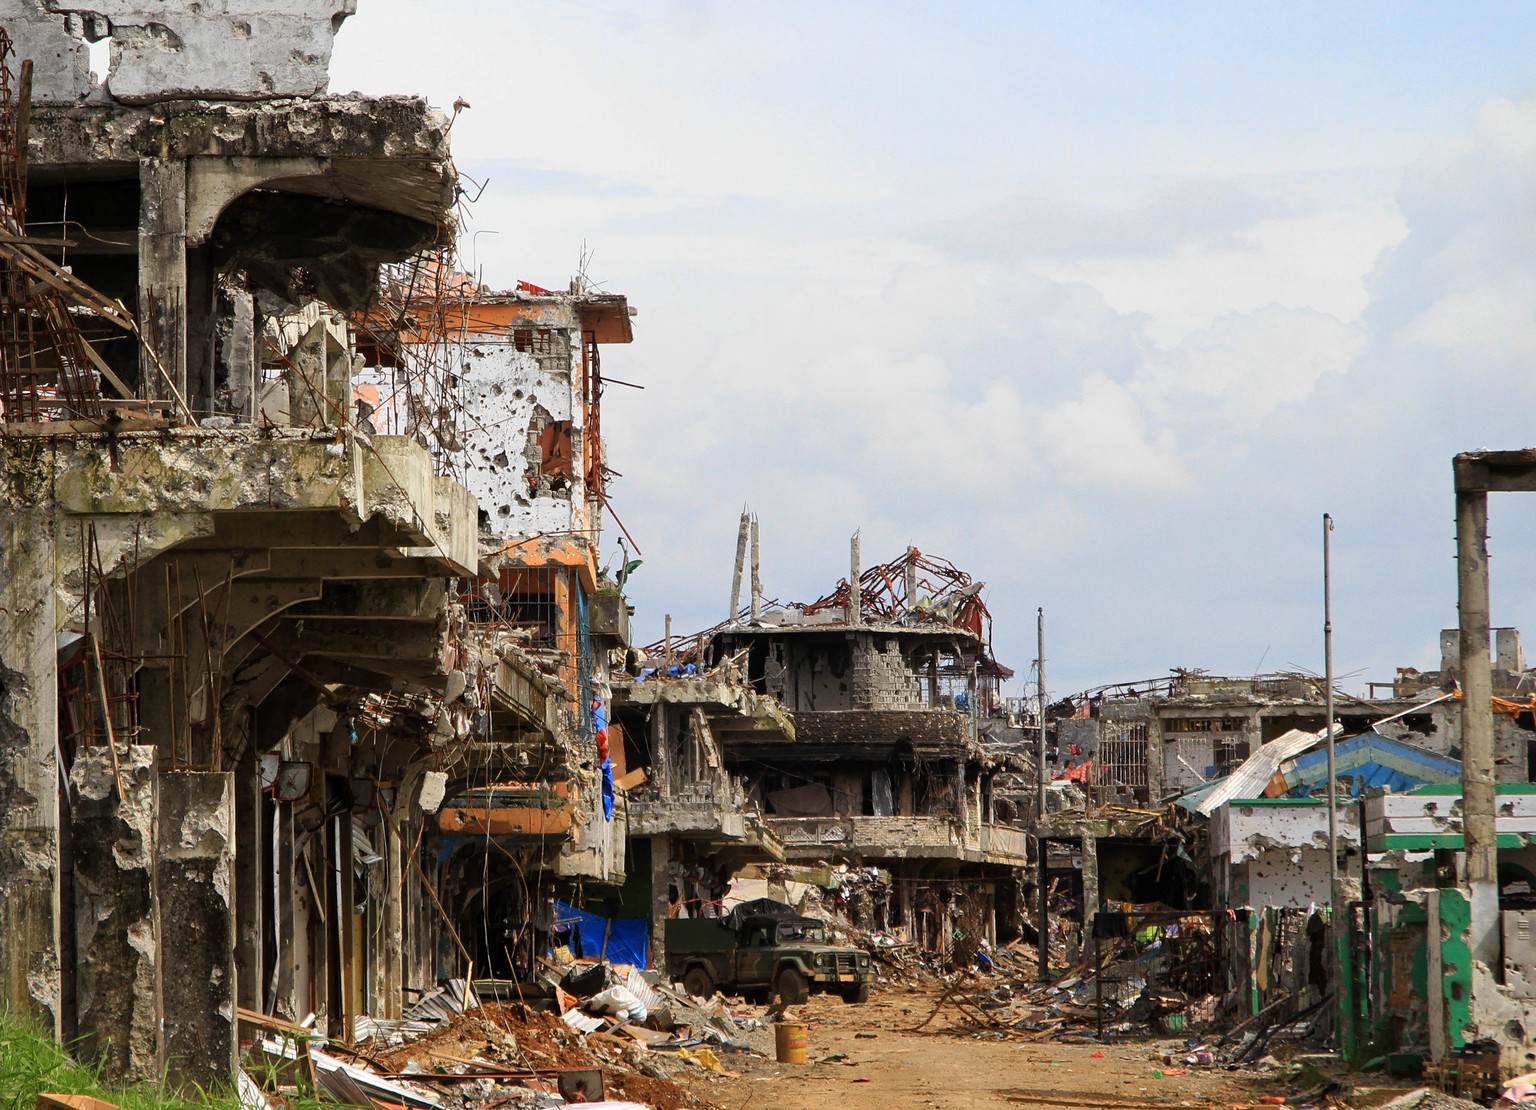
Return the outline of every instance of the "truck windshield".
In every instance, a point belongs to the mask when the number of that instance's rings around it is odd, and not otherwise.
[[[780,923],[777,928],[777,938],[780,944],[793,942],[818,944],[825,943],[825,934],[824,929],[820,924],[802,923]]]

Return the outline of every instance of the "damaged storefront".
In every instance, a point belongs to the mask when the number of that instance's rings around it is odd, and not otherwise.
[[[170,13],[181,37],[173,74],[138,27],[167,13],[123,10],[100,30],[114,38],[110,86],[92,89],[64,20],[25,2],[5,41],[0,96],[0,342],[0,526],[0,745],[7,764],[0,796],[3,1004],[103,1060],[108,1075],[212,1084],[234,1079],[243,1013],[350,1039],[365,1020],[391,1020],[451,979],[525,972],[548,938],[556,879],[617,883],[624,877],[623,809],[602,750],[608,654],[623,641],[597,618],[596,520],[602,488],[599,346],[632,338],[623,297],[522,289],[486,297],[453,269],[455,185],[446,116],[417,99],[324,95],[326,57],[339,20],[295,13],[263,23],[242,72],[221,45],[243,13]],[[515,378],[526,355],[548,387],[529,423],[530,450],[504,466],[472,437],[479,395]],[[556,514],[579,540],[553,549],[521,542]],[[489,369],[469,382],[442,371],[469,356]],[[448,315],[480,317],[475,335],[433,327]]]

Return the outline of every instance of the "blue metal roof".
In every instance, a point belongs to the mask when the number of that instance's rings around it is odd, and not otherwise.
[[[1355,796],[1374,788],[1387,788],[1396,794],[1426,784],[1460,783],[1461,761],[1431,753],[1415,746],[1387,738],[1372,731],[1335,741],[1335,771],[1341,779],[1354,779],[1349,788],[1350,795]],[[1328,754],[1320,736],[1316,746],[1284,762],[1279,769],[1288,787],[1287,797],[1306,797],[1316,788],[1326,786]],[[1175,805],[1200,813],[1199,804],[1227,780],[1217,779],[1192,789],[1174,800]]]
[[[1395,792],[1402,792],[1427,783],[1449,783],[1460,781],[1461,762],[1428,752],[1421,748],[1384,737],[1374,732],[1367,732],[1335,743],[1335,771],[1340,778],[1353,780],[1349,788],[1352,797],[1370,788],[1387,788]],[[1327,750],[1321,746],[1292,759],[1281,770],[1291,795],[1304,795],[1327,782]]]

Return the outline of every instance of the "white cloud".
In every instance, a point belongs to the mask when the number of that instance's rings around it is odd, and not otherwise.
[[[1358,200],[1349,194],[1331,199],[1327,206],[1296,217],[1261,221],[1238,234],[1239,250],[1189,246],[1167,255],[1092,259],[1044,266],[1042,272],[1057,280],[1084,284],[1101,291],[1107,303],[1119,312],[1145,314],[1148,335],[1160,344],[1171,345],[1228,313],[1254,311],[1273,304],[1317,310],[1344,321],[1356,321],[1371,300],[1365,279],[1382,251],[1403,239],[1407,225],[1386,191],[1371,200]]]
[[[1097,375],[1083,383],[1081,399],[1063,404],[1045,414],[1042,431],[1043,446],[1052,458],[1057,480],[1072,485],[1096,485],[1165,494],[1185,492],[1191,481],[1179,458],[1176,437],[1170,429],[1149,429],[1144,413],[1129,390]]]
[[[938,224],[929,231],[933,243],[965,256],[995,259],[1043,258],[1060,260],[1166,254],[1192,246],[1229,250],[1242,248],[1238,234],[1264,220],[1287,214],[1291,206],[1236,181],[1188,180],[1156,187],[1128,203],[1088,203],[1074,198],[1015,196],[977,213]]]
[[[1286,309],[1272,305],[1254,312],[1226,316],[1185,338],[1177,347],[1153,356],[1137,383],[1137,391],[1159,419],[1185,426],[1199,425],[1207,436],[1226,439],[1235,433],[1250,433],[1262,427],[1276,410],[1308,399],[1324,374],[1344,374],[1366,344],[1365,332],[1318,311]]]
[[[1427,153],[1406,171],[1398,197],[1411,231],[1400,246],[1386,254],[1370,282],[1377,299],[1370,316],[1377,327],[1439,368],[1454,366],[1458,376],[1492,382],[1514,369],[1528,376],[1536,359],[1536,146],[1536,101],[1521,103],[1498,101],[1484,107],[1470,132]]]
[[[634,584],[641,628],[705,626],[723,616],[738,509],[747,501],[763,516],[770,593],[814,598],[846,571],[846,536],[861,527],[870,561],[914,542],[986,578],[1005,662],[1030,658],[1034,607],[1046,605],[1054,672],[1064,686],[1147,676],[1175,663],[1231,670],[1317,661],[1317,519],[1325,507],[1341,520],[1335,548],[1341,669],[1416,661],[1436,626],[1453,618],[1448,456],[1458,448],[1525,443],[1536,377],[1536,103],[1493,102],[1451,143],[1424,125],[1517,80],[1466,66],[1442,97],[1418,86],[1423,67],[1403,66],[1415,98],[1335,96],[1345,37],[1309,60],[1303,101],[1289,67],[1224,51],[1187,98],[1162,67],[1102,81],[1101,27],[1077,26],[1078,61],[1060,66],[1041,37],[1034,68],[987,30],[1009,6],[933,21],[829,9],[808,35],[803,19],[703,3],[651,10],[535,3],[490,29],[491,6],[446,0],[428,23],[392,0],[371,0],[338,40],[338,81],[475,103],[454,127],[458,161],[490,172],[475,254],[491,284],[564,283],[583,240],[597,250],[593,272],[639,307],[634,347],[605,352],[604,369],[647,390],[609,389],[605,417],[619,510],[647,553]],[[1501,566],[1536,558],[1536,539],[1513,520],[1495,530]],[[1496,620],[1536,627],[1536,599],[1497,589]],[[1028,37],[1074,19],[1061,7],[1020,20]],[[1209,88],[1237,90],[1213,130]],[[414,27],[407,67],[398,66],[400,27]]]

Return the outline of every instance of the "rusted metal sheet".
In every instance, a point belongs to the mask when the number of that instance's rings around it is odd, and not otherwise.
[[[575,825],[574,793],[570,782],[557,782],[552,784],[524,783],[502,784],[487,789],[473,791],[445,804],[438,814],[439,827],[444,833],[486,835],[559,835],[569,833]]]

